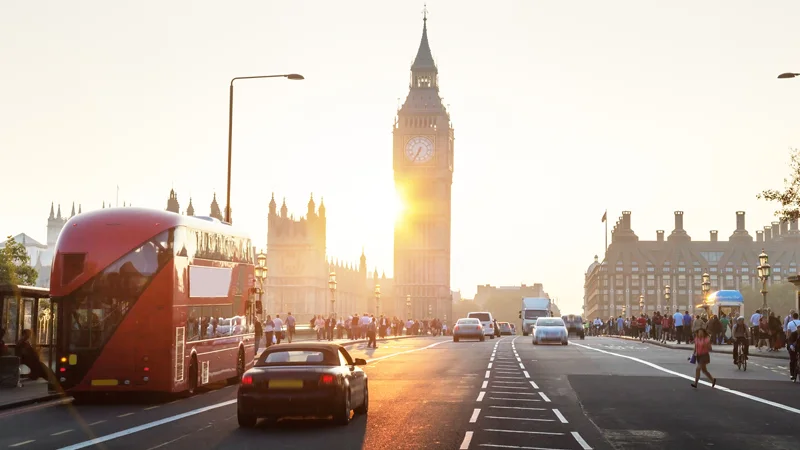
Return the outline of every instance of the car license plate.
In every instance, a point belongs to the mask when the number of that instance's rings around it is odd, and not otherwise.
[[[303,386],[303,380],[269,380],[268,387],[271,389],[301,389]]]

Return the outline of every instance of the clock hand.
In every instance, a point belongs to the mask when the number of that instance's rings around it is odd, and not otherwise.
[[[423,149],[423,147],[420,147],[417,152],[415,156],[412,161],[416,161],[418,157]]]

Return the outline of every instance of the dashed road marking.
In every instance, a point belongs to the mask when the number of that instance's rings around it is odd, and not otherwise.
[[[505,389],[520,389],[524,390],[525,389],[529,389],[526,387],[508,386],[498,386],[498,388]]]
[[[479,392],[476,402],[481,402],[483,399],[485,395],[485,393],[486,392],[483,391]]]
[[[485,378],[489,378],[491,373],[491,372],[487,370],[485,373]]]
[[[493,364],[494,363],[490,362],[487,367],[488,369],[492,369]]]
[[[100,424],[106,422],[106,420],[101,420],[88,424],[88,426],[92,426]]]
[[[544,401],[547,402],[551,402],[551,401],[544,393],[540,391],[539,394]]]
[[[557,409],[553,409],[554,414],[555,414],[562,424],[567,424],[568,422],[561,412]]]
[[[483,381],[481,388],[484,389],[486,389],[488,385],[488,381]]]
[[[129,416],[135,414],[131,412],[131,413],[122,414],[117,416],[119,418],[121,418]]]
[[[527,371],[523,371],[523,373],[525,377],[526,378],[530,378],[530,376],[528,372]]]
[[[511,398],[493,397],[489,397],[490,399],[495,400],[517,401],[530,402],[539,402],[542,400],[538,399],[529,399]]]
[[[503,394],[518,395],[522,395],[535,396],[538,394],[534,393],[513,392],[509,392],[495,391],[494,390],[489,393],[496,394]],[[505,389],[505,387],[500,387],[501,389]]]
[[[56,436],[65,434],[73,431],[73,429],[68,429],[66,430],[61,431],[54,433],[52,433],[51,436]]]
[[[530,434],[542,435],[559,436],[563,436],[565,433],[555,432],[529,431],[519,430],[514,430],[492,429],[484,429],[484,431],[499,432],[511,433]]]
[[[464,438],[459,448],[461,450],[465,450],[469,449],[469,446],[472,439],[473,433],[473,431],[467,431],[465,434]]]
[[[527,410],[540,411],[544,411],[547,409],[545,408],[538,408],[526,407],[506,406],[490,406],[490,408],[507,409]]]
[[[500,416],[486,416],[484,417],[489,419],[510,420],[530,421],[545,422],[553,422],[556,420],[552,419],[527,418],[506,417]]]
[[[35,440],[26,440],[28,441],[23,441],[8,446],[10,447],[17,447],[29,444],[35,442]]]
[[[519,365],[519,367],[523,369],[525,368],[524,364],[520,362]]]
[[[592,450],[592,447],[588,445],[588,444],[581,436],[578,432],[572,432],[571,434],[582,448],[584,450]]]
[[[518,381],[494,381],[494,384],[525,384],[524,382]],[[516,378],[514,377],[509,377],[512,378]],[[498,376],[497,378],[499,378]]]
[[[533,381],[531,379],[530,383],[534,389],[539,389],[538,385]]]
[[[159,408],[160,405],[154,405],[156,406],[147,407],[149,408],[144,408],[144,410],[150,410],[154,409]]]
[[[479,408],[475,408],[477,409],[474,409],[473,413],[469,421],[469,423],[476,423],[477,420],[480,414],[481,409]]]

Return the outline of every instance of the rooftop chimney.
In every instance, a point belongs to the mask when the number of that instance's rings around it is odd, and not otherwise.
[[[713,242],[718,242],[718,230],[711,230],[710,233],[710,241]]]
[[[665,231],[663,230],[657,230],[657,242],[662,242],[664,241],[664,237]]]
[[[780,232],[781,236],[785,236],[788,235],[789,229],[789,223],[786,219],[780,221]]]
[[[743,231],[746,229],[745,226],[745,212],[743,211],[737,211],[736,214],[736,231]]]
[[[683,211],[674,211],[674,216],[675,230],[683,230]]]
[[[798,219],[795,218],[790,221],[790,231],[793,232],[797,232],[798,230]]]
[[[757,230],[756,233],[756,242],[763,243],[764,241],[764,232],[761,230]]]
[[[631,230],[631,212],[629,211],[623,211],[622,214],[623,214],[622,219],[622,228],[626,230]]]
[[[779,238],[780,234],[780,222],[771,222],[772,233],[771,234],[773,240],[777,240]]]
[[[768,242],[771,241],[772,235],[772,228],[768,226],[765,226],[763,231],[764,237],[764,242]]]

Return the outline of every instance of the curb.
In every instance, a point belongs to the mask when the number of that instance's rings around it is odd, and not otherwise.
[[[69,398],[60,394],[48,394],[43,396],[7,403],[0,404],[0,411],[7,410],[30,405],[42,402],[47,402],[61,399],[65,400]],[[25,389],[24,388],[14,388],[17,389]]]
[[[679,350],[692,351],[692,349],[690,348],[679,347],[675,345],[663,343],[651,340],[640,341],[639,339],[625,336],[608,336],[618,339],[636,341],[666,348]],[[789,360],[789,355],[768,353],[754,353],[750,350],[749,356],[753,357],[755,356],[776,359]],[[733,350],[717,350],[712,347],[712,353],[733,354]]]

